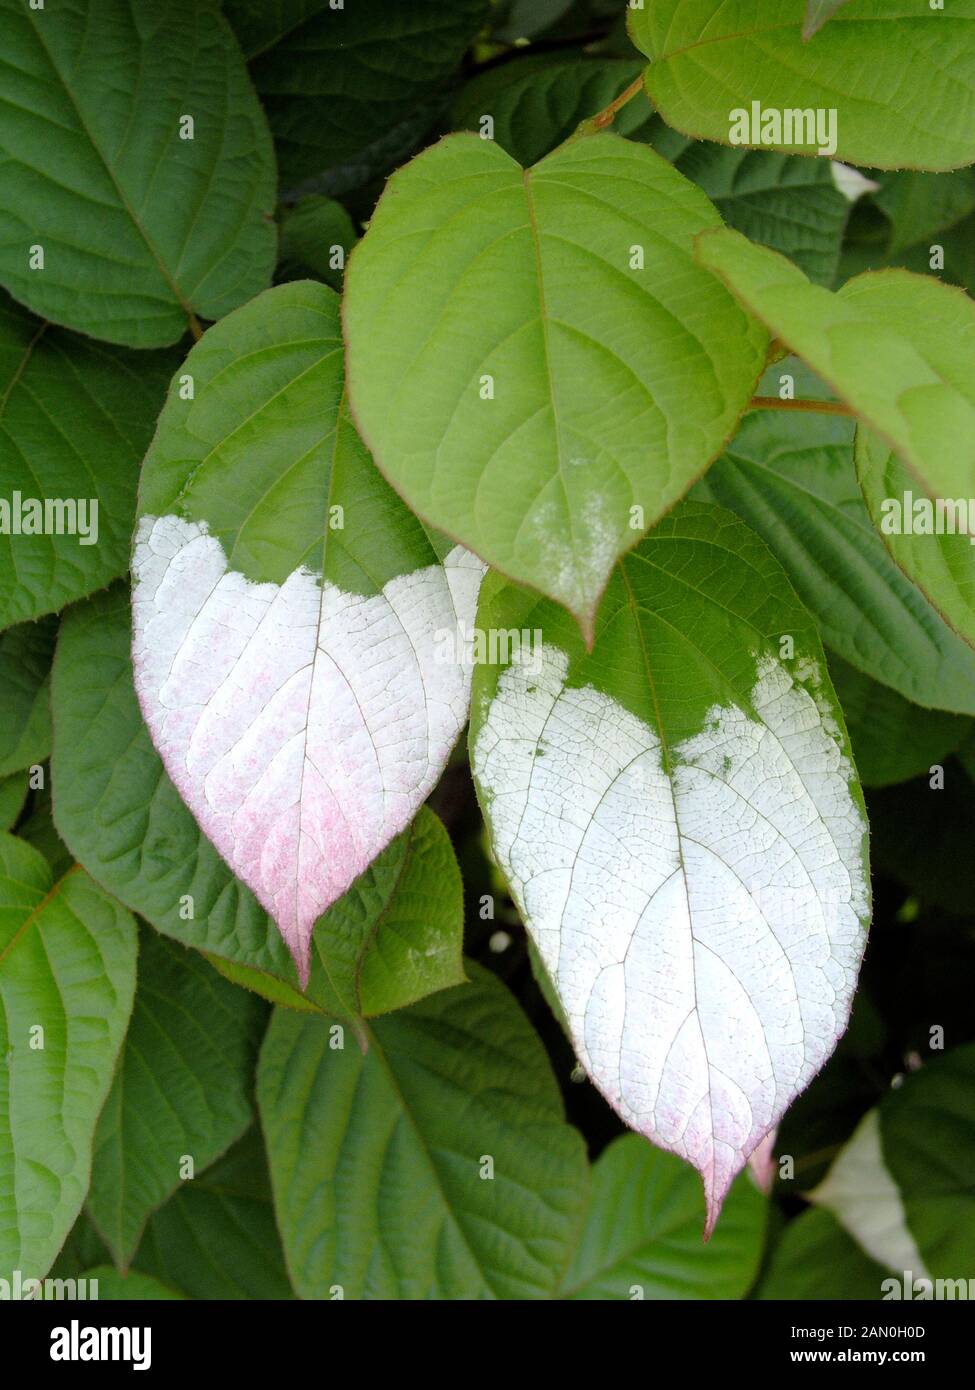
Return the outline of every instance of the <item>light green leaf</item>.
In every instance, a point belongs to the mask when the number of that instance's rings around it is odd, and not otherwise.
[[[971,719],[939,710],[921,708],[831,653],[829,660],[830,675],[844,714],[861,783],[869,787],[884,786],[908,780],[945,761],[974,727]]]
[[[817,283],[834,284],[841,243],[851,205],[835,185],[830,162],[764,151],[750,151],[690,140],[662,124],[642,95],[626,104],[616,116],[614,128],[619,134],[646,142],[704,191],[729,225],[789,256]],[[601,110],[631,82],[639,69],[638,62],[610,59],[554,59],[552,55],[537,55],[489,69],[464,86],[451,115],[455,128],[480,131],[483,116],[492,116],[495,141],[524,166],[539,160],[569,136],[583,119]]]
[[[303,280],[268,291],[212,328],[185,361],[196,387],[190,400],[175,380],[142,471],[133,567],[133,668],[142,711],[167,770],[208,837],[277,923],[307,984],[313,924],[410,822],[435,786],[468,716],[470,669],[465,653],[483,566],[459,546],[442,558],[424,528],[378,473],[350,421],[345,401],[339,298],[327,286]]]
[[[897,452],[929,495],[951,498],[975,496],[975,304],[964,293],[930,278],[895,269],[868,273],[847,282],[836,294],[811,284],[791,262],[730,230],[703,234],[698,241],[698,260],[723,278],[748,308],[763,319],[774,335],[799,355]]]
[[[312,970],[307,992],[300,993],[295,967],[280,936],[249,890],[236,880],[198,826],[165,773],[142,720],[132,682],[128,593],[120,585],[66,614],[52,683],[57,742],[53,764],[58,828],[77,856],[105,887],[167,935],[205,952],[226,975],[276,1002],[330,1012],[343,1010],[325,965],[348,968],[358,952],[360,1000],[368,1013],[408,1002],[425,988],[443,988],[461,979],[459,951],[463,923],[459,872],[445,830],[426,808],[319,922],[313,937]],[[194,916],[187,919],[180,909],[185,894],[192,899]]]
[[[528,634],[507,663],[476,668],[471,726],[472,766],[498,864],[556,986],[580,1061],[626,1123],[698,1167],[704,1181],[710,1228],[737,1171],[828,1057],[847,1021],[869,913],[865,815],[850,752],[814,625],[763,541],[724,509],[685,501],[619,562],[600,608],[591,654],[562,610],[493,576],[484,584],[478,628]]]
[[[975,161],[975,0],[953,2],[950,18],[913,0],[851,0],[809,43],[803,36],[806,0],[659,0],[628,13],[633,42],[651,61],[646,74],[647,91],[667,123],[692,136],[731,144],[736,111],[748,113],[759,98],[762,112],[810,111],[834,114],[835,147],[829,148],[814,131],[773,131],[768,144],[814,156],[822,148],[851,163],[882,168],[952,169]],[[762,145],[764,126],[736,143]]]
[[[8,1280],[17,1268],[25,1279],[45,1276],[80,1210],[88,1185],[94,1127],[108,1090],[132,1006],[135,978],[136,934],[133,918],[76,868],[54,885],[47,863],[34,848],[10,835],[0,835],[0,1047],[7,1061],[0,1074],[0,1190],[7,1194],[0,1226],[0,1276]]]
[[[286,281],[312,276],[322,280],[336,290],[341,291],[346,256],[356,242],[356,231],[350,216],[342,205],[329,198],[310,195],[284,211],[281,217],[279,262],[276,279]],[[341,265],[334,264],[341,259]]]
[[[57,620],[49,618],[37,623],[18,625],[0,634],[0,708],[4,714],[0,726],[0,777],[44,761],[51,752],[50,689],[50,669],[57,630]]]
[[[685,492],[724,444],[751,393],[765,355],[765,335],[734,307],[713,277],[695,271],[692,253],[694,235],[718,221],[705,196],[650,150],[607,133],[570,142],[527,172],[496,145],[468,134],[447,137],[394,176],[348,266],[345,306],[350,399],[379,466],[418,514],[509,575],[569,607],[587,633],[616,557]]]
[[[788,1223],[774,1248],[769,1266],[755,1296],[761,1300],[781,1301],[810,1300],[878,1300],[882,1298],[881,1285],[888,1271],[865,1254],[828,1212],[821,1209],[809,1209]]]
[[[452,128],[480,132],[485,115],[493,120],[493,139],[518,162],[526,167],[541,159],[572,134],[583,120],[601,111],[633,81],[640,71],[639,60],[576,58],[555,58],[549,54],[539,54],[509,62],[480,73],[463,87],[451,110]],[[621,108],[614,127],[619,134],[631,136],[645,124],[651,115],[645,99],[637,98]]]
[[[97,1126],[87,1210],[121,1270],[126,1270],[148,1218],[190,1175],[194,1179],[245,1131],[253,1119],[250,1101],[253,1069],[266,1013],[255,997],[226,983],[203,960],[150,932],[142,932],[135,1005],[115,1079]],[[188,1156],[194,1170],[189,1176],[182,1169]]]
[[[431,100],[458,69],[464,53],[490,12],[487,0],[409,0],[409,4],[353,3],[337,11],[328,0],[285,0],[271,7],[262,0],[229,0],[224,9],[239,38],[274,133],[282,182],[289,186],[356,158],[398,124],[426,113],[428,129],[437,116]]]
[[[134,353],[94,343],[44,324],[0,294],[0,538],[0,628],[55,611],[109,583],[128,569],[139,463],[151,437],[167,381],[180,360],[175,352]]]
[[[593,1192],[587,1223],[562,1290],[562,1297],[585,1300],[672,1299],[714,1300],[743,1298],[756,1276],[764,1242],[767,1204],[748,1174],[739,1176],[727,1200],[722,1219],[708,1246],[702,1247],[700,1231],[705,1213],[700,1188],[691,1171],[672,1155],[660,1152],[634,1134],[615,1139],[593,1167]]]
[[[136,1268],[192,1299],[217,1300],[281,1301],[293,1299],[274,1216],[265,1154],[259,1131],[255,1126],[225,1156],[194,1181],[184,1184],[150,1219],[134,1262]]]
[[[860,492],[853,460],[853,421],[837,416],[765,410],[748,415],[723,456],[704,479],[700,493],[733,510],[761,534],[789,575],[800,596],[817,621],[824,643],[857,668],[915,704],[975,715],[975,656],[894,564],[877,534]]]
[[[872,1259],[902,1278],[966,1280],[971,1273],[971,1253],[975,1236],[975,1193],[971,1178],[975,1147],[975,1132],[970,1101],[975,1072],[975,1043],[939,1055],[934,1052],[921,1068],[907,1075],[863,1120],[810,1198],[830,1211]]]
[[[182,338],[193,315],[215,320],[268,285],[274,259],[274,161],[269,132],[233,37],[214,0],[65,0],[45,9],[2,0],[5,46],[0,111],[0,283],[39,315],[87,334],[134,347],[164,346]],[[43,251],[43,268],[36,267],[37,247]]]
[[[970,646],[975,647],[975,502],[967,495],[951,501],[932,501],[928,496],[915,494],[912,477],[894,452],[870,430],[861,426],[856,437],[856,468],[866,505],[894,561],[923,592],[950,625]]]
[[[472,984],[445,991],[371,1026],[365,1055],[348,1035],[338,1037],[328,1021],[278,1009],[272,1018],[258,1070],[258,1101],[267,1142],[276,1210],[294,1286],[302,1298],[328,1299],[339,1285],[346,1299],[534,1299],[551,1297],[564,1271],[582,1219],[588,1185],[582,1138],[565,1122],[558,1090],[539,1040],[504,987],[483,969],[470,965]]]

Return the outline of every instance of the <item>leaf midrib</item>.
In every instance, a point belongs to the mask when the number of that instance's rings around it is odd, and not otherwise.
[[[81,864],[74,864],[48,891],[43,897],[29,912],[26,918],[16,930],[10,940],[0,953],[0,967],[7,960],[25,933],[37,920],[50,903],[56,899],[68,878],[81,870]]]
[[[365,1023],[365,1035],[370,1049],[376,1057],[400,1106],[400,1111],[409,1127],[424,1157],[446,1212],[470,1257],[473,1264],[495,1299],[501,1297],[471,1244],[466,1230],[443,1184],[439,1168],[415,1115],[400,1084],[399,1079],[380,1042],[373,1027]]]
[[[628,603],[632,610],[651,696],[669,793],[672,801],[680,874],[684,891],[691,942],[691,967],[693,984],[694,1012],[700,1035],[708,1072],[708,1090],[709,1122],[713,1153],[714,1137],[713,1104],[711,1094],[711,1066],[701,1016],[697,985],[697,971],[695,949],[696,942],[688,886],[688,877],[683,852],[684,835],[681,829],[676,795],[674,788],[674,771],[669,742],[665,728],[648,648],[640,617],[641,610],[636,600],[623,558],[617,564],[626,590]],[[708,1191],[709,1206],[712,1192]]]

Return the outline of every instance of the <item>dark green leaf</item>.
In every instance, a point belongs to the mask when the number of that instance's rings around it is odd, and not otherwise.
[[[54,884],[48,864],[30,845],[9,835],[0,835],[0,1049],[7,1061],[0,1074],[0,1188],[12,1201],[0,1229],[0,1276],[9,1280],[15,1268],[26,1278],[44,1277],[79,1212],[88,1185],[95,1124],[108,1091],[132,1006],[135,981],[136,931],[132,917],[77,868]]]
[[[203,959],[145,930],[141,940],[135,1005],[115,1079],[97,1126],[87,1210],[123,1272],[127,1268],[149,1216],[187,1179],[186,1161],[192,1162],[194,1178],[236,1140],[250,1124],[252,1074],[266,1013],[254,996],[225,982]]]
[[[971,719],[938,710],[925,709],[909,702],[890,688],[873,680],[832,653],[829,660],[830,675],[845,716],[860,780],[864,786],[877,787],[905,781],[927,771],[935,764],[942,764],[974,727]]]
[[[704,1208],[700,1186],[691,1170],[673,1155],[662,1152],[633,1134],[616,1139],[594,1165],[592,1199],[585,1230],[562,1289],[562,1297],[585,1300],[742,1299],[755,1278],[764,1242],[767,1203],[749,1174],[740,1175],[728,1198],[719,1225],[706,1247],[700,1242]]]
[[[39,315],[93,336],[139,348],[174,344],[186,331],[192,314],[215,320],[268,285],[274,260],[274,161],[269,133],[236,43],[214,0],[65,0],[47,8],[1,0],[5,37],[0,102],[0,282]],[[37,247],[43,250],[43,268],[30,268]]]
[[[341,290],[345,261],[356,240],[356,232],[350,216],[340,204],[329,198],[310,195],[283,212],[281,220],[278,280],[285,281],[312,276],[322,280],[337,290]]]
[[[760,533],[777,556],[818,625],[824,642],[852,665],[915,704],[975,715],[975,655],[892,561],[874,527],[860,491],[853,459],[854,422],[838,416],[772,410],[750,413],[722,457],[704,479],[702,493],[732,509]],[[786,375],[797,376],[789,364],[782,364]]]
[[[563,1273],[582,1218],[588,1183],[582,1140],[564,1121],[561,1100],[541,1044],[507,991],[490,974],[471,964],[472,983],[436,995],[370,1026],[366,1054],[326,1020],[277,1010],[260,1057],[258,1097],[268,1149],[277,1212],[295,1288],[303,1298],[386,1299],[550,1298]]]
[[[355,158],[399,123],[426,111],[431,126],[436,113],[429,110],[429,101],[459,68],[461,58],[488,15],[488,0],[412,0],[392,6],[385,0],[357,0],[337,10],[326,0],[284,0],[271,7],[262,0],[229,0],[225,10],[240,40],[275,136],[282,182],[288,187]]]
[[[0,471],[4,482],[0,501],[0,628],[54,611],[94,591],[125,572],[129,562],[139,463],[149,442],[167,382],[179,360],[175,352],[133,353],[88,341],[42,323],[0,295]],[[44,530],[34,534],[37,514]]]
[[[826,1210],[809,1209],[789,1223],[774,1248],[770,1265],[755,1295],[760,1300],[878,1300],[882,1298],[881,1285],[888,1272],[865,1253]]]
[[[294,1297],[287,1276],[273,1210],[265,1154],[259,1131],[255,1127],[224,1157],[193,1182],[184,1184],[150,1219],[133,1266],[188,1297],[203,1300],[289,1300]]]
[[[18,625],[0,634],[0,777],[44,761],[51,752],[50,688],[49,675],[57,629],[57,620],[50,618],[37,623]]]

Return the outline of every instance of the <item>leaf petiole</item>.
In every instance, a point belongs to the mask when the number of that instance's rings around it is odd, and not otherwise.
[[[841,402],[806,399],[783,399],[776,397],[753,396],[746,410],[775,409],[834,414],[848,416],[853,416],[854,412],[845,404]]]

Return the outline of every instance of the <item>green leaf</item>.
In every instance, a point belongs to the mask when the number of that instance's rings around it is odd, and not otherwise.
[[[0,831],[10,830],[18,819],[27,798],[28,784],[26,775],[21,773],[0,779]]]
[[[350,401],[379,466],[418,514],[509,575],[569,607],[588,634],[615,558],[680,497],[719,451],[750,396],[766,351],[764,334],[734,307],[712,276],[694,270],[693,237],[718,219],[704,195],[650,150],[607,133],[572,141],[526,172],[495,144],[470,135],[449,136],[395,175],[348,267],[345,304]],[[642,247],[645,269],[630,269]]]
[[[927,240],[894,254],[889,251],[891,225],[869,199],[863,199],[854,209],[841,255],[839,279],[845,280],[864,271],[896,266],[924,275],[935,273],[946,283],[964,288],[971,295],[975,295],[975,215],[970,215],[955,225],[931,234]]]
[[[750,113],[759,95],[761,112],[834,112],[834,140],[826,143],[814,131],[773,130],[767,144],[813,156],[823,149],[850,163],[881,168],[952,169],[975,161],[975,46],[972,42],[975,0],[956,0],[949,18],[911,0],[853,0],[808,43],[803,36],[806,0],[659,0],[651,6],[629,11],[630,32],[635,44],[651,61],[645,76],[648,93],[666,122],[689,135],[730,144],[762,145],[769,127],[749,130],[747,138],[734,140],[736,112]]]
[[[690,1170],[672,1155],[660,1152],[634,1134],[615,1139],[593,1167],[593,1193],[586,1226],[561,1293],[563,1297],[587,1300],[638,1299],[682,1299],[705,1300],[742,1298],[755,1278],[764,1244],[767,1204],[748,1174],[738,1178],[727,1200],[722,1220],[708,1246],[702,1247],[700,1234],[704,1211],[700,1187]]]
[[[0,294],[0,471],[4,480],[0,508],[0,628],[55,611],[109,583],[128,569],[139,463],[151,437],[167,381],[180,359],[175,352],[133,353],[87,341],[42,323]],[[42,653],[49,639],[49,632],[36,640]]]
[[[888,1092],[877,1108],[867,1114],[818,1187],[809,1196],[832,1213],[871,1258],[899,1276],[917,1279],[958,1279],[969,1274],[975,1227],[975,1197],[971,1177],[975,1148],[975,1132],[970,1101],[975,1072],[975,1043],[933,1055],[925,1065],[904,1077],[898,1087]]]
[[[307,992],[300,993],[295,967],[280,936],[249,890],[236,880],[198,826],[165,773],[142,720],[132,682],[128,593],[119,585],[65,615],[52,685],[58,743],[53,762],[58,827],[76,855],[106,888],[168,936],[208,953],[222,972],[275,1002],[331,1012],[342,1012],[342,999],[357,996],[348,974],[339,978],[344,995],[337,995],[326,967],[347,971],[358,961],[360,1002],[367,1013],[409,1002],[425,989],[443,988],[461,979],[459,955],[463,921],[459,872],[446,833],[427,808],[320,920],[313,936],[312,969]],[[192,903],[192,918],[182,911],[185,897]]]
[[[578,1056],[597,1086],[629,1125],[696,1166],[704,1178],[709,1228],[737,1171],[828,1057],[847,1021],[869,913],[865,815],[847,740],[814,625],[763,542],[724,509],[687,501],[663,519],[617,567],[600,608],[592,653],[561,609],[493,576],[485,584],[477,623],[481,630],[527,634],[506,661],[476,668],[471,726],[472,766],[497,861],[559,993]]]
[[[908,780],[945,761],[974,727],[971,720],[954,714],[920,707],[831,654],[829,660],[830,675],[844,714],[861,783],[869,787],[884,786]]]
[[[312,276],[322,280],[337,291],[341,290],[346,256],[356,242],[356,231],[350,216],[342,205],[329,198],[310,195],[282,213],[280,229],[280,250],[277,280],[286,281]]]
[[[279,1009],[273,1016],[258,1067],[258,1101],[268,1149],[276,1210],[294,1286],[302,1298],[328,1299],[340,1288],[345,1299],[531,1299],[551,1297],[562,1275],[580,1225],[587,1193],[587,1166],[580,1136],[566,1124],[557,1087],[540,1042],[504,987],[483,969],[470,965],[472,983],[440,994],[371,1025],[366,1054],[326,1021]]]
[[[354,1019],[373,1017],[409,1005],[430,994],[463,982],[463,908],[461,876],[448,834],[435,814],[423,806],[413,824],[387,848],[344,896],[323,917],[313,936],[313,965],[309,989],[302,995],[277,977],[213,956],[213,963],[228,978],[251,989],[273,1002],[301,1010],[338,1014]]]
[[[186,1159],[192,1160],[194,1178],[240,1137],[253,1120],[250,1099],[252,1074],[266,1013],[255,997],[226,983],[202,960],[150,932],[142,932],[138,984],[133,1013],[115,1079],[97,1126],[87,1210],[121,1270],[126,1270],[149,1216],[182,1184]]]
[[[836,294],[811,284],[786,258],[751,243],[734,231],[722,230],[699,237],[697,258],[730,285],[741,301],[764,321],[774,335],[804,359],[899,455],[931,496],[967,497],[975,493],[975,468],[970,450],[958,443],[975,439],[975,304],[964,293],[929,278],[894,269],[865,274],[845,283]]]
[[[24,1278],[45,1276],[78,1214],[88,1185],[94,1127],[106,1096],[130,1014],[135,983],[136,934],[133,919],[77,868],[54,885],[47,862],[31,846],[8,835],[0,835],[0,1047],[7,1060],[0,1077],[0,1187],[9,1198],[0,1227],[0,1270],[4,1279],[19,1268]]]
[[[882,1297],[881,1284],[888,1271],[869,1258],[825,1209],[809,1209],[787,1224],[781,1237],[774,1247],[770,1264],[754,1296],[761,1300],[787,1301],[802,1300],[878,1300]]]
[[[264,1149],[259,1132],[255,1126],[220,1160],[192,1182],[186,1183],[151,1217],[134,1261],[135,1267],[190,1298],[205,1300],[291,1300],[294,1296],[288,1280],[274,1214]]]
[[[51,752],[50,687],[50,670],[57,630],[57,620],[50,618],[37,623],[18,625],[0,634],[0,706],[4,714],[0,728],[0,777],[45,761]]]
[[[2,0],[6,42],[0,116],[0,283],[39,315],[93,336],[139,348],[173,344],[184,334],[193,315],[214,320],[267,286],[274,262],[274,161],[269,132],[232,34],[213,0],[172,0],[162,8],[148,0],[61,0],[54,12]],[[37,247],[43,250],[43,268],[30,268]],[[193,119],[192,138],[183,122],[188,114]]]
[[[841,417],[771,410],[750,413],[722,457],[705,478],[701,493],[732,509],[759,532],[776,555],[818,624],[824,642],[852,665],[915,704],[975,715],[975,660],[972,653],[890,559],[872,523],[859,488],[853,460],[853,421]]]
[[[803,27],[803,38],[807,41],[813,37],[847,0],[806,0],[806,12]]]
[[[894,561],[921,590],[949,624],[970,646],[975,647],[975,504],[967,495],[956,502],[933,502],[926,496],[915,496],[912,478],[900,460],[870,429],[859,428],[856,441],[856,467],[866,505]]]
[[[655,119],[648,137],[658,152],[671,159],[677,169],[703,189],[729,226],[792,259],[813,282],[832,286],[836,278],[843,235],[849,217],[850,203],[836,185],[829,160],[811,160],[769,151],[731,149],[714,143],[686,140]]]
[[[894,256],[956,224],[975,209],[975,170],[965,169],[957,172],[940,174],[906,171],[881,176],[880,187],[872,198],[890,220],[892,228],[888,254]]]
[[[450,111],[452,129],[480,132],[485,115],[493,120],[493,139],[521,165],[530,166],[568,138],[583,120],[602,110],[631,83],[641,70],[638,60],[593,59],[582,56],[559,60],[548,54],[539,54],[509,62],[480,73],[463,87]],[[641,98],[624,105],[616,119],[615,130],[630,137],[646,122],[650,114],[646,101]]]
[[[399,123],[423,115],[440,88],[451,78],[488,14],[487,0],[415,0],[395,6],[357,1],[338,11],[326,0],[285,0],[269,8],[262,0],[230,0],[225,9],[244,50],[274,133],[282,182],[289,186],[356,158]],[[433,122],[436,112],[427,112],[427,129]]]
[[[483,566],[459,546],[442,559],[431,538],[374,467],[352,424],[345,404],[339,299],[327,286],[304,280],[268,291],[212,328],[184,363],[196,386],[190,401],[175,382],[143,468],[133,565],[133,665],[142,711],[165,766],[208,837],[277,923],[307,984],[313,924],[411,821],[436,784],[467,718],[471,669],[465,653]]]
[[[80,1277],[86,1280],[90,1290],[92,1282],[97,1282],[98,1301],[179,1300],[186,1297],[153,1277],[132,1269],[125,1274],[116,1271],[110,1264],[87,1269]]]

